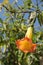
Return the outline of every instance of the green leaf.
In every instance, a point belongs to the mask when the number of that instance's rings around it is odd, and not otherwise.
[[[5,16],[10,17],[10,14],[5,12],[4,15]]]
[[[31,2],[32,4],[31,0],[25,0],[24,2],[24,6],[27,6],[24,8],[26,8],[30,9],[31,7]]]
[[[38,16],[38,21],[41,27],[42,24],[43,26],[43,12],[41,13],[39,13]]]
[[[4,22],[3,21],[0,17],[0,23]]]
[[[43,2],[43,0],[40,0],[40,2]]]

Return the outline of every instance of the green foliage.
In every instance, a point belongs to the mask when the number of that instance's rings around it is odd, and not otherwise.
[[[35,52],[33,53],[28,53],[26,54],[22,52],[22,51],[17,49],[16,44],[16,40],[21,39],[24,37],[28,27],[29,26],[33,25],[33,27],[36,25],[34,25],[36,22],[36,18],[37,18],[40,25],[42,26],[43,24],[43,13],[39,6],[33,4],[32,1],[33,0],[23,0],[22,3],[23,1],[23,5],[18,5],[15,1],[11,4],[7,3],[9,4],[3,5],[2,5],[5,10],[4,9],[4,13],[3,11],[5,18],[6,16],[5,20],[2,20],[0,17],[0,64],[5,65],[40,65],[40,57],[43,57],[43,30],[42,32],[43,29],[42,27],[42,30],[38,31],[38,30],[39,29],[35,30],[37,28],[34,28],[33,35],[33,39],[32,39],[34,44],[35,42],[37,44],[37,48]],[[35,19],[34,21],[34,19],[31,15],[31,12],[35,12],[34,11],[38,14],[35,15],[37,15]],[[38,2],[37,4],[39,5]],[[31,19],[29,18],[32,17]],[[42,1],[43,1],[43,0],[40,0]],[[26,14],[26,18],[25,16]],[[29,22],[30,21],[32,22]]]
[[[24,2],[24,6],[27,6],[25,7],[29,9],[33,6],[30,4],[32,4],[31,0],[25,0]]]
[[[43,23],[43,12],[42,12],[38,14],[38,20],[40,25],[42,25]]]

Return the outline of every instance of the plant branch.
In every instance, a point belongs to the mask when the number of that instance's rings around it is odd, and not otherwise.
[[[31,13],[32,11],[31,10],[27,11],[12,11],[8,9],[4,4],[3,6],[4,8],[11,13]]]

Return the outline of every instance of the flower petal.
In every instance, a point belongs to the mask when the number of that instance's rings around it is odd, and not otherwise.
[[[34,52],[36,50],[37,44],[33,44],[31,50],[30,48],[30,52]]]
[[[17,39],[16,44],[19,50],[20,49],[22,51],[26,53],[29,52],[34,52],[36,48],[36,44],[33,44],[31,39],[30,39],[26,37],[20,40],[18,40]]]

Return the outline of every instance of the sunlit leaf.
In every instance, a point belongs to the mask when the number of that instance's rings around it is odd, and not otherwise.
[[[39,13],[38,16],[38,20],[40,25],[43,25],[43,13]]]
[[[2,4],[4,5],[8,4],[9,0],[3,0],[3,3]]]

